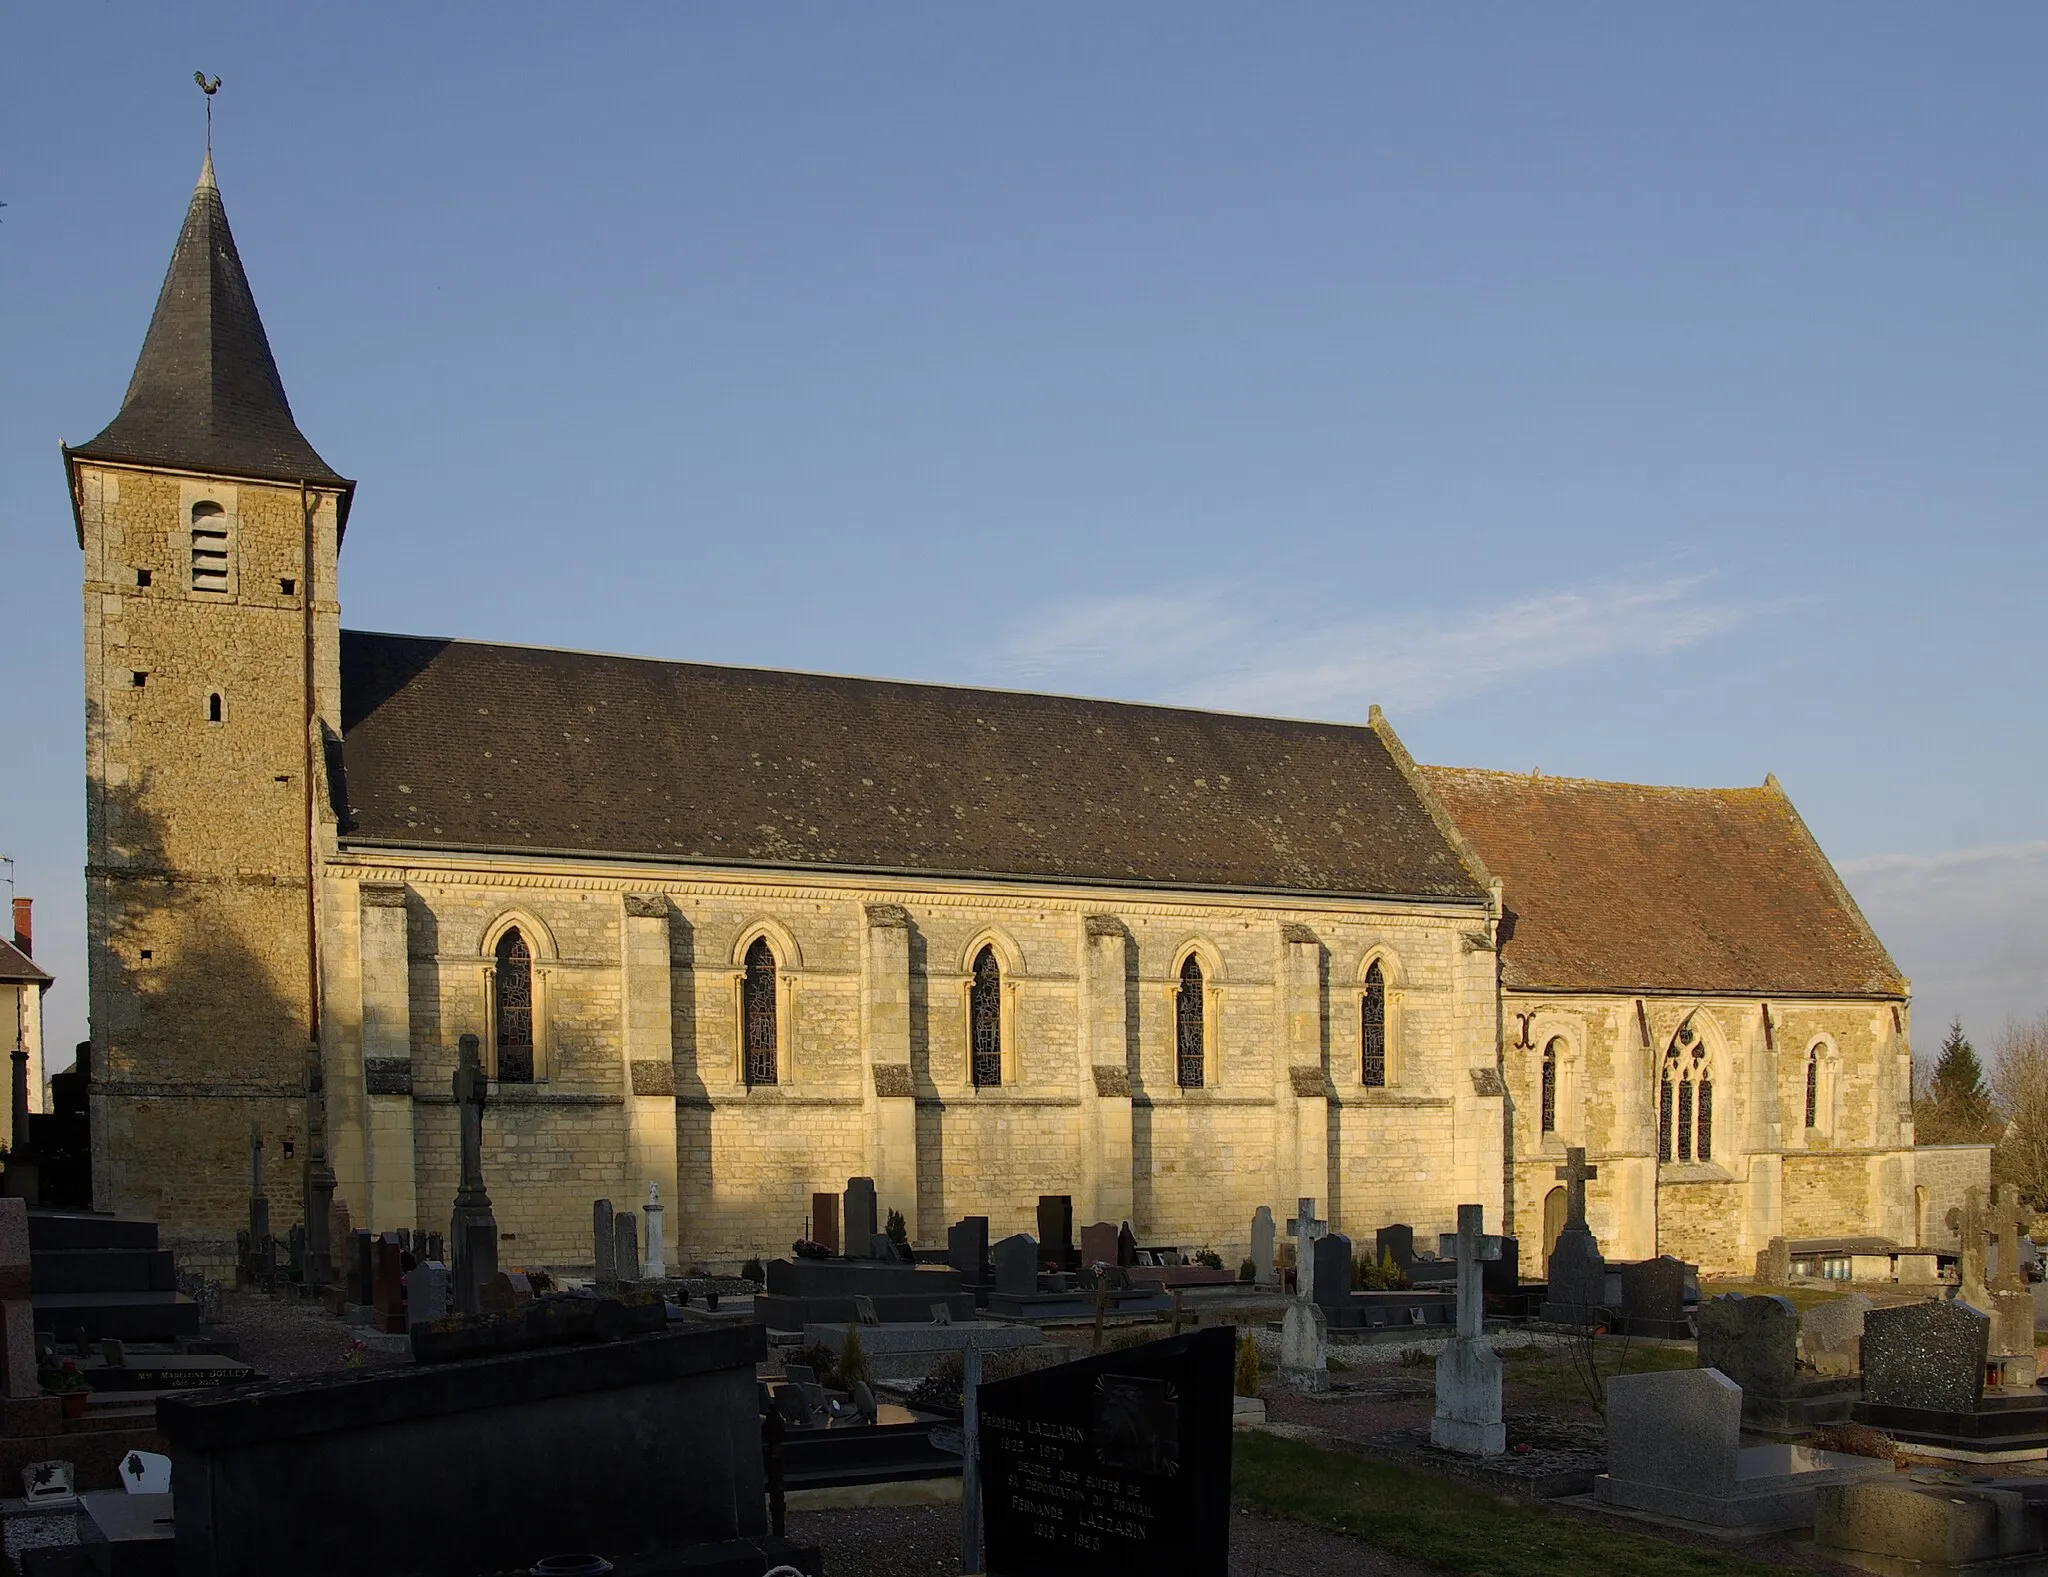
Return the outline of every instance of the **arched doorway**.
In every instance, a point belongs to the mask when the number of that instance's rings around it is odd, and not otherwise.
[[[1546,1196],[1544,1203],[1543,1226],[1543,1255],[1546,1276],[1548,1261],[1566,1222],[1566,1190],[1562,1187],[1553,1187]]]

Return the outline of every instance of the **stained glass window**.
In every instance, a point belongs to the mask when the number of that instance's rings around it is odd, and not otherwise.
[[[1691,1161],[1693,1154],[1694,1085],[1688,1077],[1680,1080],[1678,1091],[1677,1142],[1677,1159],[1682,1162]]]
[[[1667,1065],[1661,1084],[1659,1104],[1659,1127],[1658,1152],[1660,1161],[1668,1162],[1673,1159],[1674,1092],[1672,1069]]]
[[[514,926],[501,937],[495,949],[496,1076],[500,1082],[532,1082],[534,1077],[534,1027],[531,952],[519,929]]]
[[[1540,1114],[1541,1133],[1548,1134],[1555,1132],[1557,1125],[1557,1084],[1559,1053],[1562,1042],[1554,1038],[1545,1047],[1541,1071]]]
[[[1818,1087],[1818,1065],[1817,1050],[1810,1050],[1806,1071],[1805,1094],[1805,1126],[1809,1129],[1816,1127]]]
[[[774,1085],[778,1080],[777,964],[766,938],[757,938],[747,950],[742,988],[745,1047],[745,1080],[748,1085]]]
[[[1386,1007],[1384,979],[1380,965],[1376,960],[1367,970],[1361,1014],[1362,1081],[1365,1086],[1377,1087],[1386,1085]]]
[[[1703,1073],[1699,1081],[1697,1101],[1695,1155],[1697,1160],[1703,1163],[1712,1160],[1713,1085],[1710,1077]]]
[[[1203,1086],[1205,1073],[1205,989],[1201,966],[1196,956],[1190,954],[1181,968],[1176,1008],[1176,1034],[1178,1081],[1183,1088],[1199,1088]]]
[[[975,1087],[996,1087],[1001,1085],[1001,984],[1000,967],[992,948],[984,946],[975,959],[970,996],[972,1082]]]

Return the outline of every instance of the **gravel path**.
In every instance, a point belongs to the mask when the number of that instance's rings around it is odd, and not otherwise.
[[[241,1343],[241,1359],[274,1379],[338,1371],[344,1368],[359,1331],[309,1305],[284,1303],[256,1293],[232,1292],[224,1294],[221,1322]],[[366,1367],[410,1363],[409,1355],[364,1351],[361,1364]]]

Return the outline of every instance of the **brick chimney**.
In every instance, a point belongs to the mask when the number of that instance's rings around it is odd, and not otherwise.
[[[31,912],[32,898],[16,896],[12,901],[14,944],[25,956],[33,957],[33,945]]]

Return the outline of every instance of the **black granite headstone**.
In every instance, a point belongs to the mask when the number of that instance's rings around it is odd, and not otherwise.
[[[1312,1298],[1316,1304],[1325,1308],[1343,1306],[1349,1302],[1352,1290],[1352,1242],[1346,1234],[1331,1232],[1314,1241]]]
[[[1413,1263],[1415,1256],[1412,1226],[1405,1224],[1393,1224],[1377,1230],[1375,1248],[1376,1260],[1382,1262],[1391,1254],[1394,1264],[1405,1272]]]
[[[969,1216],[948,1229],[948,1265],[961,1273],[968,1282],[975,1285],[985,1285],[992,1279],[989,1258],[988,1219],[984,1216]]]
[[[1117,1239],[1117,1264],[1126,1268],[1137,1264],[1137,1249],[1136,1240],[1130,1223],[1127,1219],[1120,1226]]]
[[[1037,1216],[1040,1269],[1065,1270],[1073,1268],[1078,1263],[1073,1243],[1072,1205],[1070,1196],[1039,1196]]]
[[[1866,1313],[1861,1351],[1865,1403],[1959,1413],[1976,1411],[1982,1401],[1990,1331],[1989,1316],[1960,1302],[1941,1301],[1871,1309]]]
[[[1007,1296],[1030,1298],[1037,1292],[1038,1246],[1029,1234],[1017,1234],[997,1242],[993,1250],[994,1287],[997,1293]]]
[[[872,1179],[864,1177],[849,1178],[844,1194],[844,1221],[845,1253],[848,1258],[869,1257],[871,1239],[879,1232],[875,1187]]]
[[[1518,1249],[1518,1239],[1512,1236],[1503,1236],[1500,1240],[1501,1251],[1499,1259],[1482,1261],[1482,1291],[1487,1294],[1510,1295],[1519,1291],[1520,1285]]]
[[[979,1435],[987,1570],[1009,1577],[1127,1577],[1136,1572],[1173,1572],[1178,1577],[1224,1577],[1229,1565],[1229,1494],[1234,1336],[1229,1327],[1215,1327],[981,1386]]]
[[[1672,1256],[1661,1257],[1624,1266],[1620,1270],[1623,1316],[1630,1334],[1682,1338],[1689,1333],[1684,1306],[1687,1273],[1691,1267]]]
[[[1746,1296],[1731,1293],[1704,1301],[1698,1308],[1698,1361],[1701,1368],[1715,1368],[1742,1387],[1745,1395],[1782,1398],[1794,1395],[1799,1316],[1788,1300],[1772,1295]]]
[[[374,1235],[365,1229],[351,1233],[347,1277],[347,1302],[366,1306],[370,1301],[374,1286]]]

